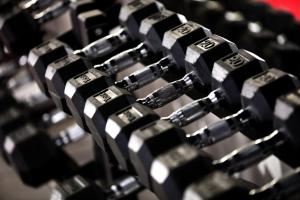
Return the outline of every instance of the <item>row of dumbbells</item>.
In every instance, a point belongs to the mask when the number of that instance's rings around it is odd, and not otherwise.
[[[265,124],[269,125],[276,98],[284,93],[296,88],[298,84],[296,78],[279,70],[273,69],[260,73],[267,68],[265,62],[260,58],[251,53],[244,50],[238,50],[233,43],[216,35],[211,35],[210,31],[202,26],[193,22],[187,22],[184,17],[163,9],[160,4],[144,1],[145,6],[140,2],[134,2],[121,8],[121,12],[131,20],[123,19],[124,29],[120,29],[115,35],[111,35],[99,40],[80,51],[75,51],[78,56],[87,55],[87,51],[99,44],[111,45],[112,39],[132,39],[135,31],[137,34],[136,40],[140,39],[140,32],[143,36],[145,43],[139,44],[136,48],[120,53],[97,67],[81,74],[77,71],[86,61],[75,55],[69,55],[51,64],[41,64],[47,67],[46,74],[46,84],[39,84],[43,87],[47,87],[54,102],[67,112],[72,113],[76,120],[84,128],[89,128],[100,146],[107,150],[106,137],[113,153],[122,167],[133,173],[138,173],[142,183],[155,191],[163,199],[172,199],[168,194],[180,199],[180,195],[170,194],[169,186],[182,183],[190,184],[193,180],[173,180],[169,183],[157,180],[158,184],[152,184],[148,177],[149,173],[155,181],[155,176],[160,175],[153,160],[156,156],[186,142],[183,136],[179,141],[166,147],[169,140],[159,139],[164,145],[155,144],[155,148],[162,146],[167,148],[156,154],[148,163],[148,169],[142,168],[138,163],[142,158],[134,159],[134,162],[129,162],[127,143],[130,148],[140,149],[131,135],[133,131],[149,123],[158,123],[161,129],[168,129],[169,123],[164,121],[170,121],[179,126],[183,126],[200,117],[221,105],[234,106],[238,109],[241,105],[239,97],[240,92],[244,91],[242,100],[245,108],[222,123],[193,134],[188,138],[188,142],[194,144],[199,148],[227,137],[246,125],[257,125],[267,129]],[[139,102],[154,108],[160,107],[181,95],[188,89],[206,89],[212,86],[209,79],[213,78],[213,92],[207,97],[173,114],[168,118],[158,121],[159,117],[149,109],[139,104],[128,106],[136,101],[129,93],[141,87],[168,73],[173,73],[176,69],[180,73],[189,72],[183,79],[178,80],[155,92]],[[162,59],[140,71],[133,74],[116,83],[117,86],[127,89],[127,91],[109,85],[113,83],[107,75],[113,76],[119,71],[139,61],[148,61],[162,56]],[[270,92],[278,89],[277,84],[282,85],[287,86],[270,100]],[[153,11],[146,20],[136,18],[143,18],[136,13],[144,13],[152,6]],[[201,162],[211,168],[211,160],[200,153]],[[254,86],[258,87],[250,92],[258,91],[251,99],[248,94],[250,90]],[[180,155],[188,155],[189,151],[185,152],[184,147],[179,149]],[[159,128],[151,128],[153,134],[160,135]],[[59,90],[66,93],[67,102],[57,91]],[[226,169],[219,164],[214,164],[212,168]],[[242,83],[255,74],[260,74],[247,81],[243,88]],[[230,167],[231,173],[243,167]],[[183,169],[189,172],[194,171],[186,165]],[[265,100],[266,104],[262,106],[257,100]],[[188,145],[182,145],[188,150],[193,148]],[[68,81],[75,73],[80,75]],[[131,22],[137,24],[136,32]],[[174,152],[174,159],[180,159]],[[137,11],[129,11],[136,6]],[[232,103],[231,98],[239,98]],[[140,153],[142,157],[148,157],[144,153]],[[264,87],[271,88],[264,92]],[[233,92],[234,88],[238,89],[237,93]],[[138,167],[133,167],[132,164],[138,164]],[[185,62],[189,64],[185,70]],[[215,80],[222,76],[223,80]],[[85,113],[86,125],[83,119]],[[162,50],[165,57],[160,55]],[[198,159],[197,155],[191,159]],[[204,158],[209,162],[202,162]],[[210,171],[203,170],[205,174]],[[34,49],[30,54],[35,54]],[[99,72],[99,69],[107,73]],[[227,91],[227,87],[233,90]],[[191,114],[191,118],[185,116]],[[257,137],[263,137],[259,133]],[[238,163],[243,165],[245,161]],[[200,166],[195,164],[191,167]],[[192,177],[181,177],[188,179]],[[220,72],[225,73],[224,77]],[[140,162],[141,165],[147,162]],[[260,81],[260,86],[256,84]],[[183,191],[178,188],[178,192]]]
[[[135,111],[140,109],[136,108],[137,107],[139,107],[139,105],[135,105],[137,106],[133,108],[125,109],[122,113],[121,110],[119,114],[115,114],[116,116],[112,115],[109,119],[105,129],[108,135],[109,136],[106,136],[110,146],[110,147],[114,148],[112,150],[115,155],[119,161],[120,164],[123,164],[123,168],[130,170],[130,167],[126,166],[127,165],[126,160],[127,159],[124,160],[124,156],[125,158],[127,157],[121,154],[125,154],[126,150],[115,150],[117,149],[123,146],[124,146],[124,136],[121,136],[119,137],[123,139],[120,139],[116,137],[120,135],[123,129],[125,130],[127,129],[126,126],[141,126],[146,125],[143,123],[148,123],[153,120],[156,120],[158,117],[155,119],[148,119],[147,121],[147,116],[149,114],[145,114],[145,117],[140,116],[138,115],[142,115],[144,112],[141,111],[137,112]],[[89,72],[87,72],[83,74],[82,75],[68,81],[68,82],[67,86],[68,86],[72,89],[72,93],[74,93],[70,96],[76,96],[76,91],[82,87],[83,85],[87,85],[91,82],[95,82],[93,81],[96,77],[94,76],[93,78],[93,73]],[[257,118],[250,115],[251,112],[247,114],[247,111],[242,110],[244,111],[237,113],[240,115],[238,115],[233,116],[237,118],[237,119],[241,118],[246,121],[242,121],[241,119],[241,124],[242,122],[246,124],[252,117],[255,118]],[[268,77],[276,77],[273,75],[278,73],[278,71],[276,70],[269,70],[268,73],[264,72],[262,76],[263,77],[257,77],[253,80],[259,79],[257,80],[268,80]],[[70,109],[73,114],[73,115],[79,119],[78,122],[82,122],[82,117],[78,118],[79,116],[78,111],[77,113],[73,111],[76,109],[72,109],[72,99],[66,101],[69,106]],[[110,66],[108,65],[112,63],[117,63],[120,67],[120,62],[114,61],[117,59],[115,58],[109,60],[109,64],[108,64],[106,63],[102,64],[101,66],[106,66],[100,68],[109,69]],[[110,99],[112,98],[107,93],[107,91],[108,90],[103,91],[103,94],[97,94],[98,99],[100,97],[102,98],[102,102],[104,98],[107,99],[107,98]],[[135,120],[140,117],[144,120],[139,121],[138,124],[139,125],[132,125],[131,123],[132,119],[134,122]],[[125,58],[122,56],[126,55],[127,57],[130,52],[127,51],[127,52],[119,54],[119,55],[115,57],[120,58]],[[114,111],[110,110],[119,104],[115,102],[114,106],[110,106],[108,107],[110,112],[110,114]],[[164,92],[161,92],[161,93],[168,94],[164,96],[163,100],[170,95],[171,95],[175,93],[163,93],[165,92],[165,90],[163,90]],[[227,127],[224,125],[219,128],[221,129],[215,132],[217,132],[221,135],[219,131],[221,130],[228,127],[228,123],[227,125],[226,123]],[[86,88],[81,90],[83,91],[90,91],[92,87],[92,86],[88,87],[84,87]],[[207,46],[211,46],[214,47],[215,46],[213,42],[211,43],[203,43],[206,44]],[[207,142],[213,143],[211,142],[214,141],[214,138],[209,138],[208,137]],[[264,69],[261,64],[264,62],[260,59],[258,60],[263,62],[258,62],[262,70]],[[122,134],[124,135],[131,135],[131,134],[133,130],[129,130],[127,134],[125,133]],[[103,81],[103,82],[99,82],[97,86],[100,87],[100,83],[105,83],[106,87],[108,86],[105,82],[107,81]],[[184,25],[179,26],[180,29],[181,27],[184,31],[188,25],[184,24],[185,25],[183,29],[182,26]],[[290,79],[292,80],[293,84],[290,84],[296,86],[295,87],[296,89],[297,85],[297,84],[294,83],[294,78]],[[124,80],[117,84],[118,85],[124,85]],[[294,88],[289,88],[284,92],[280,93],[282,94]],[[187,82],[192,82],[193,84],[193,79],[189,79],[191,80],[187,80]],[[73,104],[79,103],[79,101],[73,100],[74,101]],[[109,93],[112,93],[114,97],[114,92],[110,92],[112,91],[110,89],[108,92]],[[109,128],[109,123],[113,124],[112,125],[112,128]],[[242,125],[238,125],[237,127],[231,127],[236,129]],[[118,143],[118,140],[120,140],[120,144],[117,144],[116,146],[116,140]],[[172,55],[171,55],[175,61],[175,59],[178,58]],[[65,94],[67,99],[71,97],[66,94]],[[97,135],[101,134],[99,132],[101,131],[97,131],[96,135]],[[84,126],[84,122],[82,123],[78,123],[81,124],[83,128]],[[103,125],[99,130],[103,130],[104,129]],[[97,109],[93,108],[94,112],[97,112]],[[97,122],[98,122],[99,125],[101,123],[98,118]],[[87,108],[83,110],[93,110],[88,108]],[[169,50],[170,53],[172,50],[172,46]],[[146,101],[147,103],[147,100],[143,101],[141,101],[145,104]],[[171,30],[176,33],[176,29]],[[131,50],[131,53],[136,52],[136,51]],[[63,91],[67,92],[67,87]],[[124,123],[124,119],[126,121],[125,123],[126,125],[121,124]],[[141,121],[143,121],[145,120],[147,122],[141,123]],[[204,46],[203,44],[201,45],[200,43],[199,47]],[[138,47],[142,46],[144,44],[140,44]],[[82,97],[78,96],[79,100],[81,98],[82,100]],[[163,41],[162,44],[168,43]],[[93,125],[95,128],[95,124],[97,124],[98,123],[94,123]],[[149,101],[150,102],[152,102],[151,97]],[[166,36],[162,39],[165,39],[167,34],[164,35]],[[134,64],[131,61],[130,65]],[[218,95],[210,95],[213,96],[220,96]],[[276,98],[275,96],[275,99],[272,101],[275,102]],[[115,127],[116,125],[120,126],[116,128]],[[101,141],[100,144],[103,144],[103,141]],[[230,49],[231,46],[232,45],[228,45]],[[177,53],[180,51],[173,51]],[[164,57],[164,59],[165,61],[167,57]],[[154,117],[148,117],[149,118],[156,118]],[[82,82],[80,78],[82,78],[83,81]],[[269,80],[273,82],[273,79]],[[76,84],[72,84],[73,81]],[[176,84],[172,83],[172,85],[176,85]],[[174,91],[173,87],[171,91]],[[155,109],[158,106],[154,106]],[[129,136],[127,136],[127,139],[129,139]],[[227,56],[225,55],[224,55],[220,57]],[[155,63],[156,66],[159,64]],[[193,136],[196,135],[198,134],[193,134]],[[203,145],[204,144],[201,144],[201,148]],[[135,80],[136,80],[136,78],[132,78]],[[75,80],[77,79],[78,81],[76,82]],[[178,86],[179,85],[180,86],[181,85],[177,83]],[[172,41],[170,38],[169,41]],[[159,65],[162,65],[160,62]],[[144,77],[140,78],[143,79],[144,79]],[[123,122],[122,119],[122,118],[124,118]],[[114,131],[117,130],[118,130],[118,132]],[[154,18],[158,18],[160,17],[156,17]],[[129,78],[127,80],[131,81],[129,79]],[[185,80],[181,80],[182,82]],[[60,103],[60,105],[64,105],[62,104]],[[114,117],[116,118],[114,121]],[[225,43],[228,42],[227,40]],[[220,137],[223,138],[224,136]],[[177,32],[179,32],[178,29]],[[206,42],[206,40],[203,41]],[[51,65],[52,64],[48,65],[51,66]],[[289,84],[285,84],[288,85],[290,85]],[[121,119],[121,120],[119,119],[120,117]],[[124,128],[123,126],[125,126],[125,128]],[[144,45],[146,44],[145,42]],[[230,50],[229,53],[230,55]],[[279,74],[281,73],[280,71]],[[108,73],[111,74],[113,73]],[[155,95],[150,95],[153,96]],[[144,177],[146,176],[141,176]]]
[[[133,177],[124,176],[114,181],[110,189],[105,189],[89,181],[106,175],[101,174],[98,161],[94,161],[83,166],[79,165],[72,156],[68,155],[62,147],[82,139],[86,136],[85,132],[72,120],[63,113],[56,110],[54,104],[50,101],[39,95],[31,94],[26,94],[26,98],[17,99],[12,93],[17,93],[27,87],[31,87],[32,81],[27,71],[14,69],[8,74],[1,74],[1,126],[1,152],[5,161],[15,169],[24,183],[33,187],[37,187],[51,179],[56,180],[58,184],[51,198],[68,199],[85,199],[87,198],[98,199],[116,198],[121,199],[123,195],[128,199],[134,199],[135,193],[141,190],[141,188]],[[95,9],[92,1],[73,2],[72,6],[82,12],[89,3],[89,9]],[[80,13],[77,20],[85,22],[85,16],[92,18],[100,14],[92,10],[85,14]],[[32,4],[36,6],[43,1],[34,1],[30,2],[19,2],[23,5],[31,5],[25,9],[34,10],[37,8],[32,8]],[[11,13],[10,17],[22,13],[18,8],[13,8],[20,11]],[[69,32],[59,38],[65,38],[72,42],[75,40],[69,40]],[[56,130],[56,136],[49,136],[52,128]],[[10,51],[5,53],[12,53],[17,60],[19,54]],[[79,44],[70,43],[71,47]],[[27,45],[21,44],[23,47],[30,48]],[[82,27],[82,30],[92,31]],[[66,178],[66,182],[59,183]],[[73,178],[69,178],[75,175],[77,175]],[[2,67],[4,70],[7,66]],[[88,25],[92,25],[89,21]],[[11,24],[16,26],[17,24]],[[86,178],[90,180],[84,180]]]

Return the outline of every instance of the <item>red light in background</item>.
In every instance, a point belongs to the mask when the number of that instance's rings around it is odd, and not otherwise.
[[[263,0],[271,5],[275,8],[284,10],[294,14],[295,17],[299,20],[300,20],[300,1],[298,0]]]

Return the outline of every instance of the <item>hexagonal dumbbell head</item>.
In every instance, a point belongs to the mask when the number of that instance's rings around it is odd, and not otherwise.
[[[155,194],[157,194],[158,198],[163,199],[181,200],[183,196],[185,190],[188,185],[211,172],[213,169],[211,162],[212,162],[208,155],[203,152],[198,150],[194,147],[186,144],[183,144],[172,149],[160,155],[156,158],[152,164],[150,173],[153,181],[153,187]]]
[[[178,26],[169,31],[165,33],[163,40],[163,47],[165,51],[171,54],[179,67],[183,67],[185,66],[184,61],[184,59],[186,55],[186,50],[188,46],[197,41],[210,35],[212,35],[211,34],[210,30],[194,22],[190,21],[188,21],[188,22]]]
[[[155,112],[148,108],[140,104],[136,103],[119,111],[115,113],[108,118],[107,123],[105,128],[107,141],[112,151],[121,167],[126,170],[132,171],[132,166],[129,160],[128,143],[131,135],[133,131],[138,129],[160,118]]]
[[[30,185],[36,186],[48,180],[54,175],[51,173],[57,169],[58,161],[58,153],[56,145],[52,141],[46,133],[41,132],[35,128],[32,124],[27,124],[27,125],[13,132],[5,139],[4,146],[6,152],[12,165],[16,170],[19,175],[24,182]],[[47,171],[47,173],[44,172]]]
[[[299,122],[300,118],[300,89],[296,89],[296,90],[285,95],[284,95],[277,99],[275,108],[274,113],[274,127],[278,129],[283,130],[286,134],[286,135],[290,142],[294,144],[290,146],[292,146],[297,148],[299,153],[300,148],[299,146],[300,142],[300,138],[298,133],[299,131],[299,127],[297,126]]]
[[[153,52],[161,51],[162,47],[162,42],[165,32],[187,21],[185,17],[184,16],[174,12],[168,10],[164,10],[148,17],[142,21],[139,31],[144,42],[147,43]]]
[[[221,58],[238,50],[235,44],[217,35],[212,35],[201,40],[188,47],[185,59],[187,67],[187,71],[193,71],[198,74],[199,79],[204,86],[210,86],[211,82],[211,76],[214,62]]]
[[[212,89],[221,89],[225,95],[226,101],[230,106],[233,111],[241,107],[240,95],[243,85],[244,81],[245,81],[253,76],[258,74],[262,72],[268,68],[267,64],[263,59],[252,53],[245,50],[240,50],[227,56],[226,56],[219,60],[215,62],[212,72]]]
[[[127,91],[123,89],[119,88],[115,86],[110,86],[109,88],[105,89],[98,93],[88,98],[85,104],[84,111],[85,121],[89,129],[97,143],[100,147],[104,148],[105,137],[105,128],[106,122],[109,116],[114,113],[134,103],[136,99],[134,96]]]
[[[273,119],[273,113],[275,106],[276,99],[281,96],[295,89],[299,86],[299,82],[297,78],[290,74],[284,72],[278,69],[272,68],[249,79],[245,82],[242,90],[241,97],[242,104],[244,108],[249,108],[253,112],[260,122],[265,122],[263,123],[258,123],[266,128],[261,127],[261,130],[268,129],[267,127],[272,127]],[[272,130],[267,130],[265,131],[269,132]]]
[[[139,32],[139,28],[142,21],[142,20],[151,15],[157,12],[159,12],[163,9],[163,5],[160,3],[156,1],[150,0],[135,0],[121,7],[121,8],[119,16],[120,24],[124,26],[127,30],[132,38],[136,39],[140,36]]]
[[[236,179],[225,174],[220,172],[213,172],[196,182],[190,185],[186,190],[184,194],[183,200],[199,199],[204,200],[221,200],[225,199],[236,200],[242,200],[240,199],[246,200],[250,198],[249,195],[250,187],[240,180]]]
[[[58,40],[54,39],[52,39],[42,44],[37,46],[30,51],[28,58],[28,64],[30,68],[30,70],[41,91],[48,96],[49,96],[48,90],[46,84],[45,76],[46,70],[48,65],[56,60],[63,57],[67,55],[69,50],[66,44]]]
[[[70,110],[72,115],[75,119],[78,124],[85,130],[89,132],[88,128],[85,122],[83,113],[86,100],[91,96],[100,91],[108,87],[114,83],[107,74],[96,69],[91,69],[84,72],[70,79],[67,83],[65,87],[65,91],[64,91],[66,103]]]
[[[55,61],[48,65],[45,76],[46,80],[46,83],[51,97],[57,106],[59,108],[65,112],[69,114],[70,114],[70,112],[66,104],[64,93],[65,86],[68,80],[73,77],[87,70],[91,65],[91,64],[82,58],[76,55],[72,54],[70,54],[60,59]]]
[[[69,6],[71,21],[72,26],[74,30],[74,32],[78,41],[82,40],[81,39],[79,23],[78,18],[79,14],[81,13],[95,9],[95,2],[92,0],[82,0],[78,1],[75,1],[71,2]]]
[[[12,10],[8,10],[2,13],[0,19],[0,29],[1,35],[0,33],[1,40],[6,47],[7,47],[10,52],[18,56],[22,55],[27,54],[30,49],[42,42],[42,35],[39,29],[39,26],[34,20],[30,14],[24,11],[19,10],[16,8]]]
[[[81,40],[80,40],[83,46],[85,46],[98,39],[108,34],[109,30],[109,23],[108,19],[105,14],[105,13],[97,9],[92,10],[88,11],[82,13],[78,15],[78,23],[80,34]]]
[[[141,183],[148,188],[151,188],[150,173],[151,164],[157,156],[185,142],[185,132],[181,129],[177,128],[173,125],[168,122],[162,120],[158,120],[139,129],[133,132],[131,136],[128,144],[130,160],[132,163]]]

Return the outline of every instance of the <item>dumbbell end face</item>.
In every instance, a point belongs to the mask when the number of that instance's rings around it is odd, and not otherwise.
[[[52,62],[67,55],[66,45],[63,43],[57,40],[53,39],[34,48],[30,51],[28,58],[28,62],[30,69],[31,72],[34,78],[42,92],[48,96],[50,96],[49,95],[46,83],[45,76],[46,70],[48,65]]]
[[[177,128],[173,125],[167,122],[162,120],[158,120],[145,126],[138,130],[134,131],[130,138],[128,146],[129,150],[129,157],[134,168],[137,173],[140,180],[146,187],[151,188],[151,183],[149,174],[150,172],[152,162],[157,156],[178,145],[182,144],[185,140],[185,134],[182,130]]]
[[[249,79],[244,83],[241,95],[241,100],[244,107],[251,107],[251,111],[253,111],[259,120],[263,121],[269,124],[271,129],[272,123],[273,110],[275,106],[276,99],[281,96],[299,87],[299,82],[296,77],[292,75],[275,68],[271,68]],[[272,130],[266,130],[270,132]]]
[[[296,90],[284,95],[277,99],[274,112],[274,127],[278,129],[286,131],[288,139],[295,145],[291,145],[297,147],[298,146],[300,139],[297,134],[299,129],[297,125],[299,121],[300,113],[300,90],[296,88]]]
[[[216,89],[221,88],[221,89],[226,97],[226,101],[233,107],[233,110],[240,108],[240,95],[244,81],[268,69],[266,62],[261,58],[254,54],[245,50],[240,50],[237,52],[235,52],[218,60],[214,65],[212,72],[212,87]]]
[[[78,22],[80,29],[80,34],[83,47],[98,39],[108,34],[108,30],[109,26],[108,24],[108,20],[105,14],[101,11],[97,9],[92,9],[94,10],[87,11],[82,13],[78,15]]]
[[[161,10],[163,11],[154,14],[147,18],[142,21],[139,31],[141,35],[141,39],[145,41],[149,46],[152,50],[153,52],[157,52],[161,51],[162,47],[162,43],[163,37],[165,32],[183,23],[187,22],[186,18],[184,16],[165,9]]]
[[[213,171],[212,161],[207,154],[187,144],[176,146],[176,147],[160,155],[156,158],[152,164],[150,172],[154,191],[160,199],[182,199],[184,191],[189,184],[204,176]],[[197,174],[193,173],[197,170]]]
[[[52,178],[54,175],[56,169],[57,171],[58,154],[56,146],[52,142],[46,133],[40,132],[30,124],[27,124],[26,126],[15,131],[6,138],[4,146],[10,160],[13,166],[21,177],[24,183],[34,186],[38,186]],[[32,151],[28,151],[29,148]],[[45,170],[47,172],[45,175]]]
[[[124,90],[115,86],[112,86],[88,98],[85,105],[84,110],[84,114],[86,123],[91,132],[96,140],[100,146],[103,146],[103,139],[105,139],[105,128],[106,122],[109,116],[114,113],[134,103],[136,99],[131,94]]]
[[[127,27],[127,31],[129,31],[131,36],[136,39],[140,37],[139,28],[141,23],[145,18],[162,10],[164,6],[160,3],[156,1],[148,0],[136,0],[130,3],[129,3],[122,7],[120,11],[119,18],[121,25]]]
[[[131,135],[133,131],[149,123],[159,119],[159,116],[157,115],[150,109],[137,103],[131,105],[116,113],[110,116],[106,124],[105,130],[107,134],[106,137],[109,145],[116,158],[124,169],[129,169],[133,166],[130,164],[128,167],[127,163],[130,163],[129,160],[128,143]]]
[[[207,199],[212,200],[231,199],[233,200],[248,199],[250,198],[248,193],[250,189],[244,184],[240,181],[220,172],[214,172],[201,179],[201,181],[191,184],[186,190],[183,197],[183,200],[196,199]]]
[[[68,109],[65,105],[66,105],[64,92],[67,81],[71,78],[87,70],[88,66],[90,66],[90,63],[78,56],[73,54],[70,54],[66,56],[55,61],[48,65],[45,75],[47,85],[49,92],[55,103],[67,113]]]
[[[12,12],[7,13],[3,15],[0,21],[1,39],[4,44],[8,49],[10,53],[19,56],[27,54],[30,49],[42,42],[42,33],[40,32],[38,24],[34,20],[27,12],[18,10],[19,9],[13,9]],[[21,26],[18,24],[22,24]]]
[[[49,93],[49,94],[51,98],[57,107],[58,108],[64,112],[69,115],[71,115],[71,112],[68,106],[67,105],[65,98],[62,98],[57,95],[57,94],[50,92]]]

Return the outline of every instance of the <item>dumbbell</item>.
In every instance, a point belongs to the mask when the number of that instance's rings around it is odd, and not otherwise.
[[[230,117],[226,118],[222,121],[189,135],[188,141],[199,147],[202,147],[208,144],[211,144],[231,135],[241,129],[249,126],[249,124],[254,125],[262,130],[270,129],[270,123],[272,120],[272,111],[277,97],[297,87],[298,83],[297,79],[293,76],[276,69],[270,69],[251,78],[246,81],[242,90],[242,104],[245,109],[242,110]],[[115,156],[123,168],[128,169],[128,161],[126,161],[128,154],[126,150],[129,138],[132,133],[132,128],[137,130],[138,126],[146,125],[138,121],[146,121],[147,124],[155,120],[159,117],[148,111],[138,104],[133,104],[133,105],[115,113],[108,118],[105,129],[106,131],[106,138]],[[252,133],[251,138],[257,138],[261,137],[261,134],[256,134]],[[147,119],[148,113],[151,117],[151,119]],[[280,88],[276,88],[280,85]]]
[[[194,89],[204,90],[211,85],[211,72],[215,61],[221,58],[238,50],[235,44],[217,35],[212,35],[201,40],[189,46],[187,49],[185,60],[187,74],[182,78],[168,84],[156,90],[145,97],[138,100],[141,103],[155,109],[161,107],[185,94],[188,91]]]
[[[56,123],[66,118],[66,116],[61,113],[54,110],[55,107],[52,102],[45,102],[37,103],[32,106],[28,106],[17,103],[12,107],[9,107],[5,109],[1,110],[0,131],[0,149],[3,156],[5,160],[8,164],[8,160],[4,152],[4,141],[6,136],[11,132],[21,127],[26,123],[30,122],[35,124],[40,127],[46,127],[51,124]]]
[[[142,184],[148,188],[153,190],[150,175],[150,170],[153,162],[155,158],[171,149],[183,144],[187,143],[186,133],[181,129],[177,127],[169,122],[162,120],[157,120],[146,125],[133,131],[131,135],[128,134],[129,140],[128,144],[129,158],[132,164],[134,171]],[[228,173],[234,173],[238,172],[242,170],[241,168],[235,167],[235,163],[232,162],[224,164],[222,163],[223,159],[218,160],[211,160],[212,166],[215,169]],[[118,146],[123,145],[122,142],[126,144],[125,140],[121,141],[120,140],[116,142]],[[244,168],[251,166],[245,162]],[[116,139],[122,138],[121,136],[117,136]],[[242,159],[240,163],[242,165],[243,161]],[[240,161],[236,158],[238,163]]]
[[[257,140],[229,154],[216,162],[221,166],[231,165],[231,166],[229,171],[239,169],[237,170],[242,170],[246,167],[250,166],[259,162],[271,155],[271,154],[278,153],[284,157],[291,163],[295,163],[294,166],[297,166],[297,160],[293,159],[299,152],[299,147],[300,141],[297,136],[298,130],[297,124],[298,118],[299,102],[296,100],[299,100],[300,90],[298,89],[294,91],[282,96],[278,98],[275,106],[274,117],[274,126],[275,130],[269,135],[263,138]]]
[[[242,130],[246,135],[252,139],[256,139],[265,136],[263,132],[269,132],[272,130],[273,112],[275,104],[277,98],[297,88],[299,84],[298,79],[292,75],[275,68],[271,68],[249,79],[244,83],[241,94],[241,101],[243,108],[231,116],[226,117],[219,121],[188,135],[189,141],[200,148],[211,145],[231,136],[237,132]]]
[[[282,69],[293,74],[298,77],[300,76],[300,72],[297,67],[292,67],[297,59],[299,58],[300,54],[300,46],[290,42],[287,42],[283,44],[279,44],[278,42],[272,42],[268,44],[262,50],[266,59],[271,66],[276,66],[276,68]]]
[[[223,17],[224,18],[221,18],[215,26],[216,27],[215,30],[216,34],[219,34],[224,37],[235,42],[236,42],[238,38],[248,30],[248,23],[242,14],[238,12],[226,12]],[[244,47],[242,48],[246,48],[248,47]]]
[[[4,13],[1,13],[1,29],[0,27],[1,35],[1,40],[11,53],[18,55],[22,55],[28,52],[30,48],[42,42],[42,35],[39,30],[39,25],[48,21],[49,21],[63,13],[68,6],[63,2],[58,2],[58,3],[48,8],[48,11],[39,13],[34,16],[32,16],[28,13],[18,9],[14,7],[12,10],[8,10]],[[22,23],[22,27],[18,25]],[[26,26],[26,29],[22,28]]]
[[[152,38],[154,34],[150,32],[146,35],[148,43],[153,43],[157,47],[152,47],[156,52],[161,50],[161,42],[166,49],[171,51],[168,55],[156,63],[147,67],[143,70],[138,72],[135,77],[136,82],[131,84],[123,85],[124,82],[119,83],[122,87],[132,91],[149,83],[162,76],[167,71],[172,71],[173,68],[180,72],[184,65],[183,61],[184,59],[186,48],[199,38],[203,38],[210,33],[209,30],[193,22],[187,22],[168,31],[165,29],[159,33],[160,37],[157,38],[155,43]],[[67,82],[65,89],[65,98],[68,106],[72,114],[75,118],[78,124],[80,124],[84,129],[88,130],[84,120],[84,106],[87,99],[93,95],[112,85],[112,81],[108,81],[109,77],[117,72],[129,64],[133,64],[138,59],[132,59],[131,54],[136,55],[131,50],[124,52],[124,53],[131,58],[127,60],[124,56],[117,55],[118,58],[124,58],[122,64],[114,58],[107,63],[102,64],[100,68],[95,65],[95,69],[91,69],[74,77]],[[152,32],[158,32],[159,29],[156,28],[155,24],[149,23],[153,26],[150,30],[157,30]],[[158,20],[150,20],[158,23],[163,22],[159,17]],[[166,32],[163,41],[161,41],[164,32]],[[130,81],[134,79],[125,79],[122,80]],[[144,23],[148,25],[148,18]],[[167,28],[170,28],[170,26],[163,25]],[[114,66],[109,63],[116,63]],[[107,74],[102,72],[106,70]],[[103,69],[104,65],[106,69]],[[143,22],[141,27],[143,27]]]
[[[125,35],[118,32],[114,34],[101,39],[89,45],[81,50],[73,52],[76,54],[71,54],[57,60],[49,65],[48,65],[45,76],[49,92],[52,98],[59,108],[63,110],[68,113],[68,110],[64,100],[64,90],[65,84],[67,80],[84,71],[91,67],[91,64],[87,64],[84,60],[81,59],[82,54],[89,55],[90,58],[102,56],[114,50],[120,45],[125,43],[121,42],[123,41],[126,43],[131,40],[131,36],[136,38],[138,33],[138,29],[142,20],[147,17],[155,13],[160,11],[162,9],[162,5],[154,1],[143,0],[141,1],[138,0],[133,2],[122,7],[120,13],[120,19],[124,25],[128,28],[125,30],[126,34]],[[127,29],[133,32],[129,38],[129,33],[127,35]]]
[[[185,134],[182,130],[167,122],[160,120],[158,120],[147,125],[133,132],[130,138],[130,141],[128,145],[129,151],[130,159],[135,169],[142,184],[160,194],[163,192],[169,194],[171,190],[179,191],[170,184],[179,184],[181,186],[190,178],[195,178],[190,176],[196,176],[198,172],[202,173],[201,168],[192,170],[191,168],[187,169],[186,173],[179,172],[178,170],[186,170],[184,168],[180,169],[182,166],[182,162],[185,162],[185,158],[191,163],[195,156],[196,158],[201,157],[201,152],[197,152],[194,148],[185,144]],[[232,163],[225,165],[220,164],[218,161],[212,161],[211,169],[218,169],[230,173]],[[151,172],[151,176],[155,178],[154,186],[148,174]],[[232,172],[236,172],[240,171],[240,168],[234,168]],[[181,149],[173,153],[169,153],[174,151],[172,149]],[[161,199],[174,199],[170,197],[164,198]],[[245,167],[250,166],[245,163]],[[176,180],[178,178],[177,182],[171,182]],[[188,158],[190,154],[192,158]],[[178,193],[174,195],[178,197]],[[190,164],[190,167],[194,166]],[[219,171],[214,173],[220,173]],[[184,176],[180,175],[184,173]],[[160,157],[164,158],[159,159]]]
[[[51,199],[55,199],[58,198],[62,200],[73,200],[96,199],[102,200],[106,199],[117,200],[117,199],[126,200],[131,200],[138,199],[137,194],[142,191],[141,187],[135,178],[130,176],[124,177],[117,181],[108,189],[104,188],[95,182],[78,175],[77,175],[69,179],[59,183],[55,186],[52,192]]]
[[[74,160],[67,155],[62,148],[64,146],[70,143],[76,142],[85,136],[85,132],[76,124],[74,123],[66,127],[59,131],[59,136],[51,139],[46,130],[40,129],[31,123],[27,123],[7,135],[4,141],[4,150],[11,164],[25,184],[35,187],[39,186],[47,181],[51,179],[60,179],[68,176],[78,169]]]
[[[188,187],[184,193],[183,200],[197,199],[210,200],[216,200],[227,199],[238,200],[242,199],[249,200],[269,200],[273,199],[284,200],[288,199],[290,200],[299,198],[299,169],[297,169],[286,175],[279,180],[275,180],[259,188],[250,189],[254,187],[245,182],[228,176],[228,175],[217,172],[208,175],[196,182],[192,184]]]
[[[215,32],[216,26],[220,20],[224,17],[225,9],[219,2],[215,1],[197,1],[193,0],[191,1],[185,1],[185,10],[184,15],[188,17],[191,20],[201,24],[204,26],[208,27],[213,31],[211,32]]]
[[[241,90],[243,82],[248,78],[266,69],[266,65],[262,59],[255,55],[244,50],[239,51],[231,54],[217,61],[212,71],[213,85],[213,89],[218,87],[222,88],[221,84],[224,84],[224,89],[226,98],[233,98],[228,101],[227,105],[231,105],[232,110],[238,109],[240,106],[240,99],[239,94]],[[84,110],[85,119],[88,126],[98,144],[102,144],[101,138],[103,138],[102,131],[104,129],[107,118],[113,113],[135,102],[136,101],[135,97],[123,89],[112,86],[90,97],[86,102]],[[199,118],[215,106],[209,106],[209,103],[218,105],[218,98],[221,98],[221,95],[217,94],[207,97],[214,99],[212,103],[206,98],[201,100],[195,102],[186,106],[174,113],[163,119],[173,123],[179,126],[184,126]],[[197,112],[201,107],[203,105],[204,110]],[[232,92],[235,87],[237,93]],[[224,77],[224,80],[220,80],[220,77]],[[208,106],[205,106],[204,101],[205,101]],[[232,99],[236,97],[236,101]]]
[[[268,30],[262,29],[261,31],[255,32],[249,29],[249,30],[240,35],[237,41],[238,45],[257,54],[264,56],[265,56],[264,48],[265,49],[269,49],[267,50],[272,51],[272,49],[265,47],[267,46],[271,43],[276,41],[276,35],[272,32]]]
[[[238,50],[240,51],[231,54],[222,58],[215,62],[214,66],[212,70],[212,91],[205,97],[192,102],[177,110],[164,119],[165,120],[169,121],[178,126],[185,126],[204,116],[208,113],[222,107],[224,107],[231,112],[237,111],[241,106],[240,96],[243,85],[245,81],[253,76],[265,71],[268,67],[266,63],[263,59],[252,53],[245,50]]]

